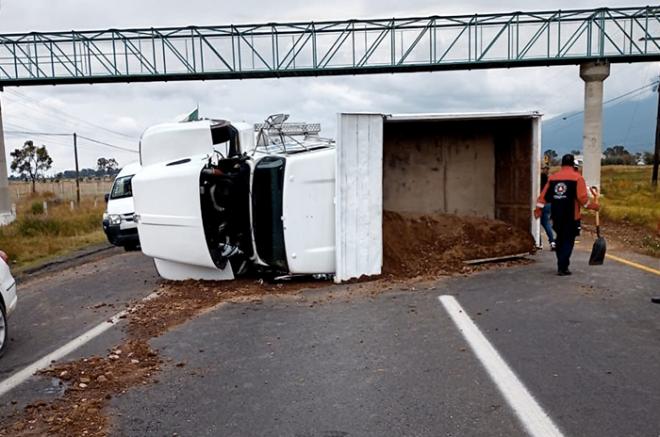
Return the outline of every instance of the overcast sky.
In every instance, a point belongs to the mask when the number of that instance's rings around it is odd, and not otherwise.
[[[576,66],[563,67],[403,74],[389,75],[272,79],[236,81],[179,82],[136,84],[77,85],[9,88],[1,95],[5,130],[22,128],[52,132],[77,132],[106,142],[136,149],[139,136],[147,126],[166,121],[199,105],[201,116],[259,123],[270,113],[289,112],[292,120],[322,122],[324,135],[334,136],[336,113],[342,111],[408,112],[497,111],[539,110],[548,117],[582,108],[583,86]],[[508,12],[517,10],[589,8],[603,6],[638,6],[640,2],[550,1],[534,4],[527,1],[512,1],[340,0],[318,2],[290,0],[269,1],[167,0],[0,0],[0,32],[12,32],[157,26],[234,24],[299,20],[312,20]],[[605,86],[606,98],[615,96],[650,82],[660,71],[660,63],[614,65]],[[94,167],[98,156],[114,157],[124,166],[137,156],[80,140],[81,167]],[[35,142],[47,145],[55,161],[53,171],[74,168],[69,137],[38,137]],[[23,143],[25,136],[6,135],[7,153]],[[111,133],[93,126],[100,125],[124,134]]]

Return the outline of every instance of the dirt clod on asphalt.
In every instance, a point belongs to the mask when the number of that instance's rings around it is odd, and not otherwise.
[[[27,406],[22,413],[0,425],[0,436],[39,436],[43,435],[100,437],[108,435],[111,424],[104,411],[109,400],[135,386],[155,382],[154,377],[163,364],[157,352],[150,348],[148,341],[166,332],[170,329],[223,302],[254,298],[265,295],[296,294],[303,290],[328,285],[328,282],[295,282],[275,284],[252,280],[238,280],[221,282],[207,282],[189,281],[162,284],[152,299],[137,304],[127,315],[126,341],[110,349],[105,356],[94,356],[60,364],[56,364],[41,373],[45,376],[56,378],[66,386],[63,396],[50,402],[38,401]]]
[[[530,233],[498,220],[473,217],[465,217],[447,214],[420,214],[383,211],[383,238],[384,274],[395,278],[416,277],[428,278],[446,274],[471,271],[462,261],[489,258],[530,252],[534,250],[534,243]]]
[[[328,286],[328,281],[316,281],[272,283],[251,279],[239,279],[232,281],[194,281],[168,282],[155,292],[157,296],[140,304],[130,316],[127,331],[131,337],[144,338],[150,338],[157,337],[171,328],[183,323],[198,314],[223,302],[256,298],[266,295],[296,294],[306,289]]]

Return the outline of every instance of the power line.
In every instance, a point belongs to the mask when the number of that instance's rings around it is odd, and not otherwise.
[[[20,131],[8,130],[4,132],[8,134],[41,136],[72,136],[72,133],[62,133],[44,132],[24,131]],[[107,147],[127,152],[136,153],[140,153],[136,150],[123,147],[78,134],[77,133],[78,138],[84,139],[91,142]]]
[[[15,90],[5,90],[9,93],[30,101],[40,109],[53,112],[57,116],[63,116],[78,122],[86,124],[95,128],[103,130],[112,134],[131,139],[135,139],[135,137],[126,134],[106,127],[86,120],[80,117],[71,114],[61,110],[56,111],[52,109],[45,107],[45,108],[41,106],[41,102],[27,95]]]
[[[655,81],[651,83],[635,89],[631,90],[620,95],[610,99],[603,102],[603,106],[623,98],[640,92],[648,88],[658,85],[659,81]],[[585,111],[583,110],[577,111],[569,115],[562,118],[564,121],[568,119],[583,113]]]
[[[15,90],[10,90],[8,89],[4,91],[11,95],[32,102],[29,104],[19,101],[14,102],[27,106],[31,106],[43,112],[46,111],[52,112],[52,116],[58,117],[63,120],[67,118],[79,124],[85,124],[96,129],[100,129],[115,135],[135,140],[135,137],[106,127],[83,119],[77,116],[73,115],[61,110],[54,110],[40,105],[42,103],[33,98]]]
[[[21,126],[22,129],[27,130],[33,130],[46,128],[55,130],[61,128],[63,122],[67,124],[79,126],[79,124],[71,122],[71,121],[61,116],[61,114],[53,113],[52,114],[45,108],[20,101],[12,99],[5,99],[13,104],[17,104],[26,108],[31,111],[36,111],[42,114],[42,118],[38,121],[38,128],[26,128],[25,126]],[[33,120],[25,120],[29,122]]]
[[[660,86],[660,81],[656,80],[648,84],[623,93],[619,95],[607,100],[603,102],[603,106],[621,99],[625,97],[629,97],[635,94],[640,93],[645,90],[656,85]],[[566,128],[573,123],[571,122],[565,124],[563,123],[557,123],[549,129],[544,129],[544,134],[556,132],[556,131]],[[582,114],[585,110],[581,110],[570,114],[561,118],[557,117],[549,119],[548,122],[555,120],[562,122],[571,119],[576,116]]]
[[[45,144],[50,147],[51,145],[56,146],[69,148],[70,149],[72,145],[71,143],[66,143],[59,141],[55,141],[49,138],[48,136],[48,138],[40,136],[34,136],[37,138],[41,138],[42,140],[38,142],[46,142],[49,144]],[[14,136],[10,134],[9,134],[9,136]]]
[[[10,134],[32,135],[39,136],[70,136],[73,134],[67,133],[54,133],[42,132],[22,131],[10,130],[6,130],[5,133]]]
[[[133,153],[139,153],[137,150],[125,148],[123,147],[108,143],[98,140],[91,138],[78,134],[78,137],[94,143],[95,143],[109,147],[120,150]]]

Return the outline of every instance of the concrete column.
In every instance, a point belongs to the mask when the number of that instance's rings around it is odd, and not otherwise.
[[[590,63],[580,65],[580,76],[585,82],[583,145],[583,154],[584,158],[583,171],[583,175],[588,186],[596,186],[600,189],[601,160],[602,150],[602,123],[603,101],[603,82],[609,75],[610,71],[610,67],[608,63]]]
[[[0,226],[10,223],[15,217],[12,211],[10,200],[10,196],[8,180],[8,169],[5,151],[4,134],[2,120],[2,114],[1,101],[0,103]]]

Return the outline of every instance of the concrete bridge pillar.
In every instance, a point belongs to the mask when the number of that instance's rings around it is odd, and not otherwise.
[[[2,122],[2,115],[1,102],[0,104],[0,226],[7,224],[15,218],[12,212],[10,200],[10,197],[8,181],[8,169],[5,151],[4,132]]]
[[[610,73],[610,67],[608,63],[588,63],[580,65],[580,77],[584,80],[585,84],[583,144],[583,154],[584,158],[583,171],[583,175],[589,187],[596,186],[600,189],[602,142],[603,83]]]

